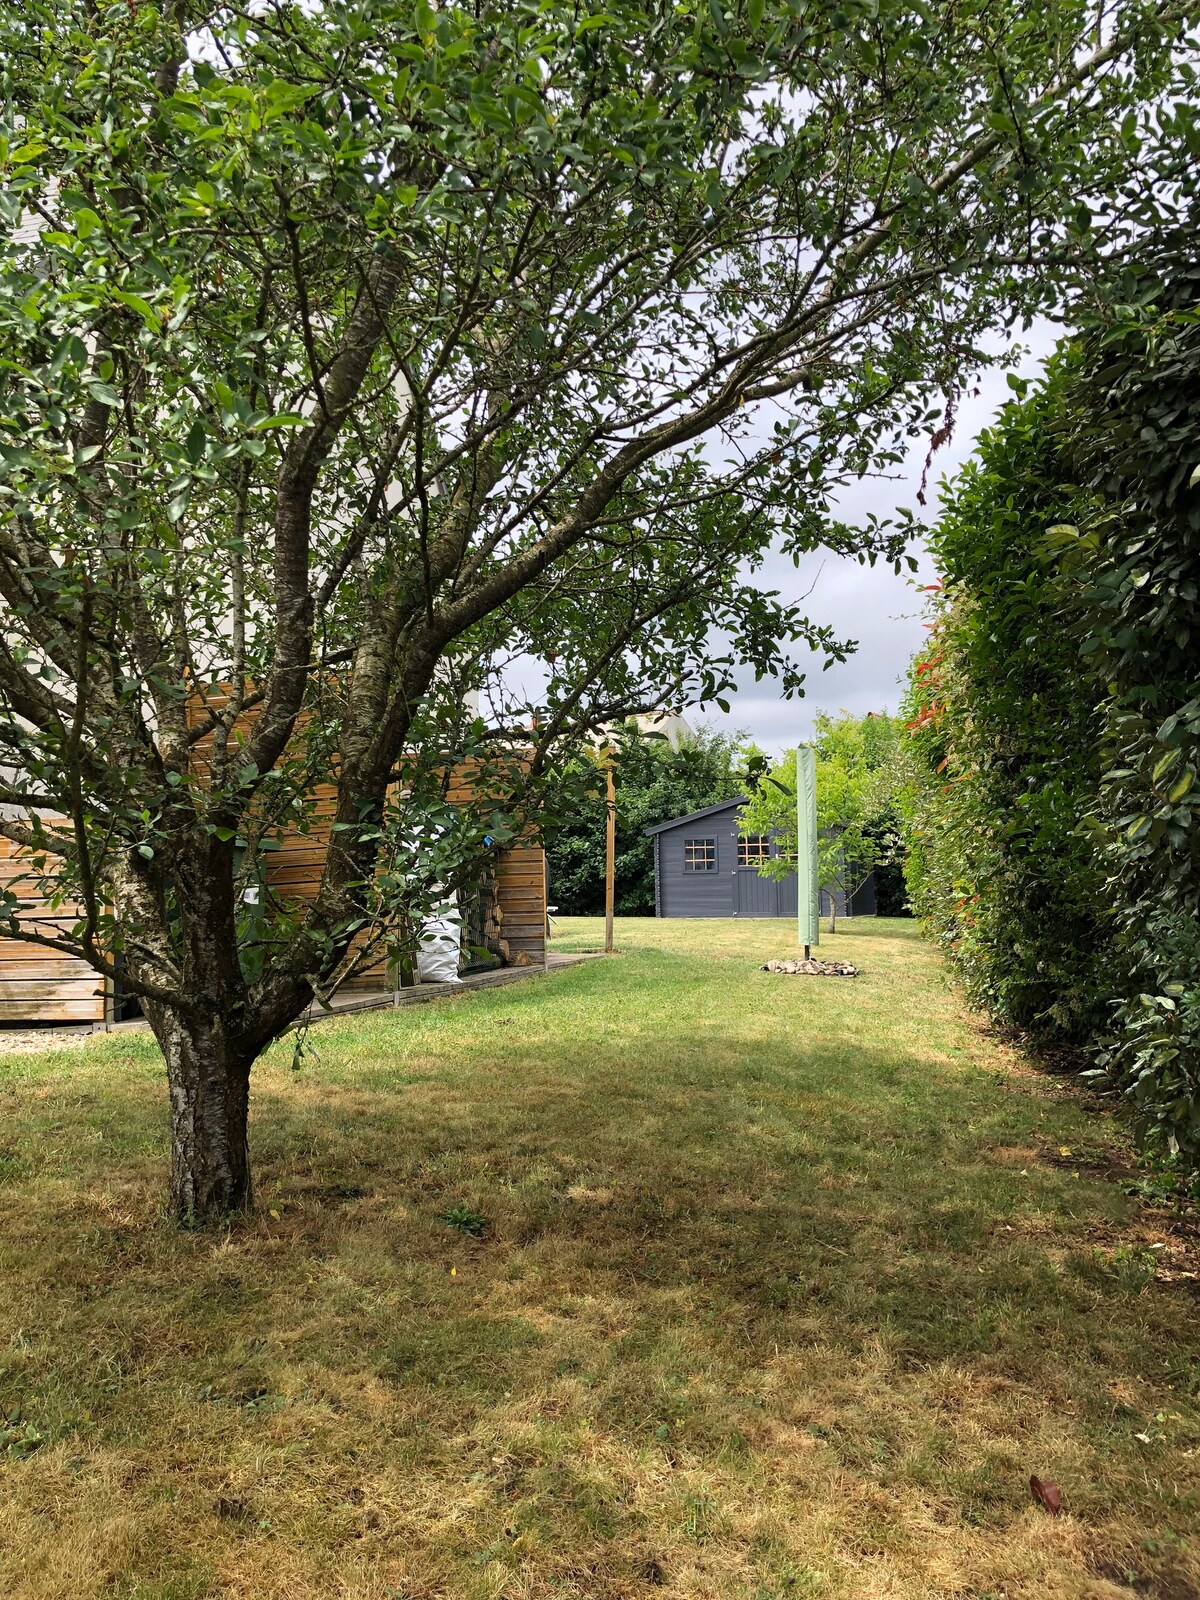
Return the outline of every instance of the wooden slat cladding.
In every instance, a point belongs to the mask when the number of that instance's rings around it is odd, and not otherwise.
[[[82,959],[18,940],[0,938],[0,1023],[104,1021],[109,999],[107,982]],[[11,886],[22,902],[17,919],[32,929],[34,925],[52,934],[69,930],[77,920],[78,909],[67,904],[50,911],[38,897],[36,877],[28,878],[28,853],[11,841],[0,837],[0,884]]]
[[[497,902],[501,913],[501,935],[508,949],[508,959],[541,964],[545,961],[546,896],[545,891],[545,856],[541,844],[532,836],[502,852],[496,869]],[[333,782],[313,784],[308,831],[292,827],[284,830],[278,850],[263,851],[263,869],[267,888],[281,900],[305,903],[315,898],[323,869],[337,793]],[[453,805],[471,805],[480,801],[480,764],[470,761],[455,766],[446,776],[446,799]],[[388,986],[386,962],[382,961],[345,984],[348,992],[375,992]],[[194,769],[202,776],[207,770],[206,739],[198,742],[193,755]],[[224,697],[210,692],[206,698],[209,707],[220,707]]]
[[[101,1022],[112,1015],[111,986],[82,959],[16,940],[0,938],[0,1022]],[[508,959],[542,965],[545,958],[545,861],[542,846],[532,836],[503,852],[496,867],[496,894]],[[332,784],[322,783],[312,788],[313,812],[307,833],[293,827],[284,831],[280,849],[263,852],[264,872],[268,888],[281,899],[307,903],[316,895],[328,846],[337,792]],[[19,846],[0,838],[0,885],[12,883],[22,901],[21,918],[55,931],[71,929],[78,917],[78,908],[67,904],[50,910],[40,896],[35,880],[22,880],[28,865]],[[476,803],[478,769],[466,763],[449,773],[446,797],[456,806]],[[347,983],[349,992],[374,993],[389,986],[384,961]],[[193,753],[194,770],[201,778],[207,773],[207,740],[200,740]],[[220,703],[210,694],[209,704]]]
[[[543,962],[545,957],[546,903],[546,874],[544,850],[540,843],[528,840],[505,851],[497,866],[497,897],[503,917],[503,930],[513,955],[522,952],[535,962]]]

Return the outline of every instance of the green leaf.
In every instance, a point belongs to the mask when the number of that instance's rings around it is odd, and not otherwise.
[[[166,508],[166,518],[169,523],[174,523],[180,520],[186,510],[190,496],[191,486],[190,482],[175,493],[169,501]]]
[[[259,432],[281,427],[287,427],[304,426],[307,419],[299,413],[283,413],[263,418],[252,423],[251,427],[252,431]]]
[[[207,435],[202,418],[196,418],[188,432],[185,444],[185,451],[190,462],[194,465],[198,464],[204,455]]]
[[[114,298],[139,314],[150,328],[157,333],[161,328],[161,319],[159,314],[153,306],[142,297],[130,292],[118,290],[114,292]]]
[[[121,397],[119,393],[112,385],[97,381],[90,381],[87,386],[89,392],[93,398],[103,405],[110,408],[119,406],[121,402]]]

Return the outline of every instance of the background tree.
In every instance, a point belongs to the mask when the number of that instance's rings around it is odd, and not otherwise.
[[[901,854],[894,807],[902,780],[899,720],[884,713],[869,713],[859,719],[845,712],[837,718],[819,712],[815,718],[817,779],[818,878],[829,899],[829,932],[836,931],[837,912],[878,867],[897,863]],[[780,853],[760,866],[764,876],[783,878],[795,870],[797,843],[796,752],[792,749],[772,771],[763,775],[740,817],[743,832],[776,835]]]
[[[692,7],[643,1],[430,6],[423,0],[283,0],[269,7],[34,0],[0,18],[3,97],[0,275],[0,743],[2,832],[46,865],[82,915],[65,933],[10,916],[7,932],[83,956],[139,996],[166,1056],[172,1120],[172,1208],[196,1222],[250,1203],[246,1109],[253,1059],[312,1000],[337,984],[369,944],[531,811],[549,766],[588,727],[649,706],[713,699],[741,660],[797,689],[791,644],[837,647],[794,606],[753,588],[755,564],[772,541],[796,557],[817,546],[895,558],[896,530],[849,530],[828,516],[830,495],[852,476],[887,466],[983,356],[984,335],[1053,302],[1094,213],[1107,217],[1131,164],[1125,114],[1163,90],[1188,6],[1165,0],[1053,4],[974,0],[937,12],[896,0],[760,0]],[[334,831],[316,898],[247,924],[239,911],[261,847],[282,827],[309,825],[314,779],[336,784]],[[497,815],[448,819],[440,774],[466,754],[490,771]],[[536,709],[507,689],[506,661],[531,653],[548,667]],[[512,734],[537,709],[537,733],[518,764]],[[483,720],[463,709],[467,689],[483,693]]]
[[[655,914],[654,842],[643,832],[646,827],[746,793],[751,771],[760,772],[765,759],[739,735],[720,734],[701,728],[674,747],[661,737],[646,736],[632,723],[621,730],[616,743],[617,828],[615,870],[615,908],[619,915],[648,916]],[[547,834],[547,853],[551,900],[563,915],[598,915],[604,910],[606,800],[601,766],[588,754],[574,760],[571,775],[584,789],[571,815],[558,818]]]

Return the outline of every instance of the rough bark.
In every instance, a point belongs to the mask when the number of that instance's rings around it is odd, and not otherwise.
[[[248,1139],[249,1078],[255,1050],[232,1031],[221,1015],[186,1015],[152,1004],[152,1023],[167,1064],[171,1127],[170,1209],[175,1220],[188,1227],[202,1226],[250,1208],[252,1200]]]

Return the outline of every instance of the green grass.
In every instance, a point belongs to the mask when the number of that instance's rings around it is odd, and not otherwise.
[[[1119,1122],[1026,1064],[967,1015],[910,924],[857,921],[821,947],[862,965],[856,981],[771,977],[758,964],[791,951],[792,930],[779,923],[618,923],[619,958],[431,1005],[323,1022],[300,1072],[280,1045],[257,1072],[252,1119],[259,1213],[227,1234],[181,1235],[162,1218],[166,1108],[152,1040],[128,1033],[0,1066],[0,1595],[61,1600],[404,1600],[637,1596],[1111,1600],[1200,1594],[1196,1301],[1178,1239],[1124,1190],[1129,1144]],[[1065,1514],[1051,1519],[1028,1495],[1031,1472],[1061,1485]],[[596,949],[599,925],[564,920],[556,948]]]

